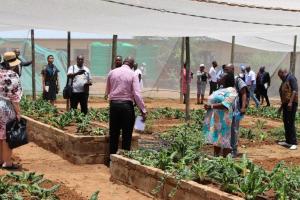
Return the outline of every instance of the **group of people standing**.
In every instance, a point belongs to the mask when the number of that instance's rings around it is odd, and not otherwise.
[[[265,92],[265,91],[270,85],[270,81],[267,74],[266,76],[263,68],[261,68],[259,74],[256,79],[251,67],[241,68],[242,74],[235,76],[234,73],[234,66],[231,64],[222,67],[223,72],[217,79],[217,83],[218,89],[212,92],[208,98],[207,104],[203,105],[207,112],[203,127],[206,142],[214,146],[214,154],[217,156],[226,156],[230,153],[235,158],[238,154],[238,150],[237,148],[240,122],[243,118],[249,104],[249,99],[251,98],[255,99],[254,92],[254,88],[263,84],[264,89],[259,90],[263,92],[262,96],[266,99],[268,105],[270,105],[269,100]],[[295,120],[298,104],[298,87],[297,80],[294,75],[290,73],[286,70],[280,69],[278,75],[282,81],[279,91],[281,102],[279,113],[283,112],[283,120],[285,131],[285,136],[286,140],[278,143],[280,145],[287,147],[291,150],[297,150],[297,141],[295,124]],[[243,70],[247,71],[248,74],[243,74]],[[256,84],[256,80],[261,82]],[[212,77],[209,74],[208,77]]]
[[[271,79],[269,73],[265,71],[265,66],[260,67],[259,71],[257,74],[252,70],[250,66],[244,67],[246,66],[241,66],[240,69],[241,73],[238,75],[247,85],[250,94],[250,98],[253,99],[257,107],[264,104],[265,99],[267,104],[266,106],[270,106],[270,103],[268,95],[268,90],[271,84]],[[217,82],[220,80],[221,76],[225,71],[226,65],[222,65],[221,67],[218,67],[218,63],[214,60],[208,72],[204,69],[207,67],[203,64],[200,64],[199,68],[196,73],[197,79],[197,104],[203,104],[207,84],[209,84],[209,96],[215,91],[223,87]],[[182,85],[182,91],[184,99],[185,104],[186,89],[187,85],[186,78],[186,70],[185,65],[181,73]],[[190,82],[193,77],[192,71],[189,78]]]

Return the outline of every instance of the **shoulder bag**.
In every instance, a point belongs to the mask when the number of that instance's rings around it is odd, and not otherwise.
[[[73,89],[73,77],[72,79],[71,86],[69,83],[69,79],[70,79],[68,76],[67,80],[66,85],[63,90],[63,98],[66,99],[70,99],[72,95]],[[73,75],[74,73],[74,64],[73,66]]]
[[[26,125],[27,121],[23,118],[22,117],[20,121],[19,121],[16,119],[15,119],[11,121],[6,124],[6,141],[11,149],[13,149],[19,147],[28,143],[26,128]]]

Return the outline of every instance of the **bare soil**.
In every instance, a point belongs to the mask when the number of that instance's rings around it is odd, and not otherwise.
[[[32,143],[29,144],[16,149],[13,153],[16,160],[18,160],[22,165],[23,170],[28,171],[34,171],[40,174],[45,174],[45,178],[64,185],[59,192],[59,193],[62,200],[87,200],[95,191],[100,190],[100,200],[121,200],[119,199],[127,200],[149,200],[150,198],[134,190],[122,185],[115,184],[110,181],[110,176],[109,169],[104,165],[96,164],[98,165],[75,165],[63,159],[57,155],[43,149]],[[8,172],[0,169],[0,174]]]

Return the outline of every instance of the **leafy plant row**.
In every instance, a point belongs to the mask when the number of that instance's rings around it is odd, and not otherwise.
[[[267,172],[262,168],[251,161],[245,156],[240,160],[234,160],[230,155],[226,158],[208,156],[201,152],[201,148],[204,142],[201,123],[193,123],[176,127],[161,136],[161,142],[160,149],[142,149],[135,151],[123,152],[124,155],[140,162],[141,164],[154,167],[159,168],[165,171],[165,177],[162,178],[157,187],[153,190],[153,194],[159,191],[163,185],[164,181],[167,176],[172,176],[176,178],[179,184],[181,179],[198,181],[200,183],[215,183],[221,186],[221,189],[227,192],[241,195],[248,200],[254,200],[259,196],[268,191],[274,191],[277,199],[296,199],[300,199],[300,168],[288,168],[283,163],[279,163],[271,172]],[[169,195],[172,196],[177,192],[175,188]]]
[[[108,121],[108,109],[90,109],[88,116],[83,114],[77,110],[73,110],[66,112],[60,112],[57,108],[53,106],[49,103],[41,99],[35,101],[31,101],[26,98],[22,98],[20,105],[22,110],[22,114],[32,117],[47,124],[51,125],[58,128],[63,129],[68,126],[70,126],[73,122],[77,127],[77,133],[80,134],[91,135],[95,135],[99,136],[104,135],[107,131],[106,129],[94,126],[91,122],[94,120],[99,121],[104,121],[104,122]]]
[[[282,116],[278,115],[278,108],[272,107],[258,107],[260,108],[252,107],[248,107],[247,110],[246,114],[249,115],[255,116],[268,118],[273,119],[281,119],[281,117]],[[300,122],[300,114],[298,111],[296,114],[296,121],[299,122]]]
[[[56,194],[60,187],[59,183],[49,188],[44,187],[43,184],[47,183],[51,183],[51,181],[44,179],[43,175],[39,175],[34,172],[24,172],[20,173],[12,173],[0,176],[0,200],[19,200],[28,199],[51,200],[59,200],[59,198]],[[99,192],[97,191],[91,196],[90,200],[97,200]]]

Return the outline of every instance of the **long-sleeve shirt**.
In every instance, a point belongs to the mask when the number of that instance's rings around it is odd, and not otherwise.
[[[122,66],[113,70],[109,72],[107,80],[107,86],[106,90],[108,93],[109,99],[112,100],[130,101],[134,102],[135,101],[137,105],[141,110],[144,114],[146,112],[145,105],[141,95],[141,91],[138,78],[135,74],[130,68],[130,67],[126,65],[122,65]]]

